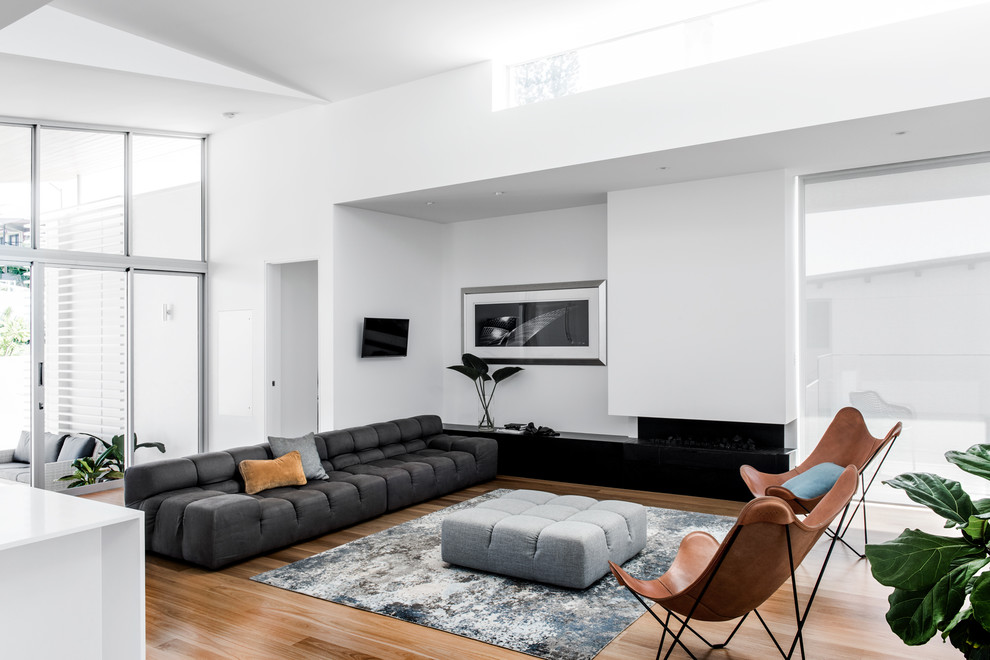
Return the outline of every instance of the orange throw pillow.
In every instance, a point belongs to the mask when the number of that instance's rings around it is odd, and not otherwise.
[[[285,486],[305,485],[307,481],[303,468],[300,451],[292,451],[276,459],[270,460],[242,460],[238,467],[245,482],[245,493],[254,494],[267,489]]]

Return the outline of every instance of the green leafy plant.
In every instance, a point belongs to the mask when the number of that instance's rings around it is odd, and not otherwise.
[[[0,266],[0,281],[5,281],[12,282],[15,286],[26,287],[30,286],[30,268],[21,266],[8,265],[4,266]]]
[[[21,354],[25,351],[29,343],[30,335],[28,324],[23,317],[15,316],[11,307],[7,307],[0,317],[0,356],[9,356]]]
[[[483,409],[482,417],[479,423],[479,430],[494,430],[495,424],[490,409],[491,402],[498,384],[524,368],[516,366],[503,367],[489,374],[489,365],[482,359],[470,353],[464,353],[462,357],[462,364],[449,366],[448,368],[466,376],[473,381]],[[486,387],[487,382],[492,384],[490,390]]]
[[[76,470],[73,474],[60,477],[55,481],[69,481],[68,489],[70,488],[121,479],[124,475],[124,434],[112,436],[110,443],[98,437],[93,436],[105,449],[95,458],[89,456],[73,460],[72,467]],[[166,453],[165,444],[158,442],[138,443],[136,432],[133,436],[134,451],[140,448],[156,448],[162,453]]]
[[[969,660],[990,660],[990,521],[990,499],[971,500],[959,482],[928,473],[906,473],[883,483],[903,490],[913,501],[925,505],[946,520],[945,527],[958,529],[959,537],[933,535],[917,530],[906,530],[894,540],[866,546],[874,578],[882,584],[894,588],[886,618],[891,629],[908,645],[923,645],[939,631]],[[945,454],[946,460],[969,473],[990,480],[990,443],[969,447],[966,452],[950,451]]]
[[[95,438],[105,449],[95,458],[88,456],[73,460],[72,466],[76,471],[72,474],[61,477],[56,481],[69,481],[68,489],[76,487],[120,479],[123,477],[123,461],[122,444],[109,443],[99,438]],[[124,436],[114,436],[122,438]]]

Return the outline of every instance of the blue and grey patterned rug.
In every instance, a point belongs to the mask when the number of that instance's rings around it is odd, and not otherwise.
[[[608,574],[585,590],[565,589],[451,566],[440,559],[441,520],[450,513],[509,492],[503,488],[251,578],[259,582],[455,634],[550,660],[590,660],[644,612],[642,606]],[[623,566],[635,577],[652,578],[664,572],[674,558],[681,539],[689,530],[702,529],[721,539],[734,523],[732,518],[648,507],[648,539],[645,549]]]

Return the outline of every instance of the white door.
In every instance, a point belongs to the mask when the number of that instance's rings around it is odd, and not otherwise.
[[[281,264],[270,264],[268,268],[268,296],[266,325],[268,376],[267,380],[266,415],[268,434],[294,438],[319,429],[318,358],[317,287],[318,261],[306,261]]]

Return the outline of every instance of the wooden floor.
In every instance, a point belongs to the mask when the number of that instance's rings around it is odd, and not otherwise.
[[[648,505],[735,516],[741,503],[514,478],[500,479],[394,513],[215,572],[206,571],[160,557],[147,557],[147,656],[149,660],[253,658],[302,659],[320,658],[345,659],[523,659],[531,657],[450,634],[249,581],[250,576],[281,566],[497,488],[533,488],[561,494],[580,494],[602,499],[623,499]],[[951,646],[937,638],[924,647],[906,647],[889,630],[884,619],[888,590],[872,580],[867,563],[840,546],[834,553],[805,630],[807,658],[851,659],[914,658],[929,660],[960,657]],[[597,660],[653,660],[659,639],[659,626],[648,616],[641,617],[598,655]],[[727,650],[707,651],[695,639],[687,642],[701,658],[730,660],[777,658],[776,650],[757,621],[747,619]],[[931,513],[896,507],[879,507],[870,511],[871,541],[894,537],[906,526],[920,527],[937,533],[941,526]],[[785,586],[761,610],[770,625],[787,639],[793,631],[793,601],[789,586]],[[799,569],[799,588],[807,595],[825,550],[822,542]],[[730,628],[725,624],[698,624],[698,629],[709,638],[723,639]],[[121,490],[94,494],[92,498],[121,504]],[[863,543],[854,530],[849,532],[855,544]],[[688,658],[679,648],[671,657]]]

